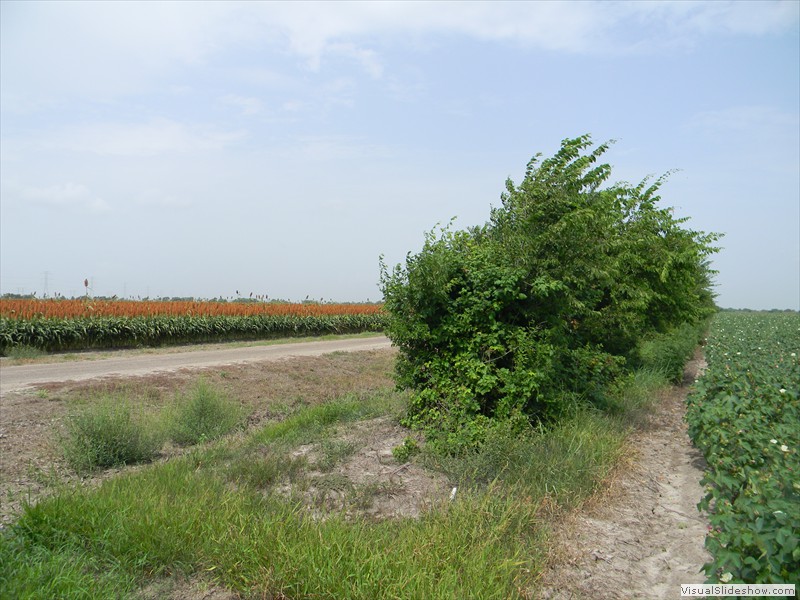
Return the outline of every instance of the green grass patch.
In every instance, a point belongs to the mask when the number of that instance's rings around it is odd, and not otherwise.
[[[216,439],[243,425],[246,415],[241,405],[232,401],[221,392],[201,379],[185,396],[179,398],[174,409],[168,412],[167,425],[169,437],[177,445],[186,446]]]
[[[389,390],[380,390],[366,395],[349,395],[321,404],[299,409],[282,421],[265,426],[249,438],[250,444],[261,445],[276,443],[295,445],[317,441],[326,429],[337,423],[348,423],[359,420],[388,415],[396,416],[403,410],[408,395]]]
[[[67,419],[65,432],[62,436],[61,443],[65,458],[70,466],[80,473],[87,473],[97,469],[119,466],[150,461],[157,455],[163,443],[161,427],[145,417],[141,410],[135,411],[127,399],[108,396],[100,398],[97,402],[70,415]]]
[[[73,546],[47,547],[14,532],[0,535],[0,596],[4,598],[25,599],[36,599],[65,598],[80,600],[115,598],[124,596],[136,589],[137,585],[135,577],[112,564],[100,560],[91,553]]]
[[[104,565],[130,577],[142,579],[179,571],[186,574],[204,573],[226,587],[242,592],[292,597],[355,598],[451,598],[455,597],[506,598],[518,596],[518,586],[528,584],[526,571],[541,554],[535,505],[488,490],[479,494],[464,494],[455,502],[437,507],[420,519],[376,522],[346,520],[335,513],[321,522],[289,501],[229,487],[210,471],[196,469],[191,461],[177,461],[105,483],[98,490],[82,490],[29,507],[11,533],[4,536],[3,544],[22,546],[50,553],[52,562],[84,552],[98,565]],[[15,570],[10,585],[24,590],[26,573]]]
[[[638,350],[638,366],[642,369],[662,373],[665,378],[674,383],[682,383],[685,364],[692,356],[704,332],[708,326],[708,322],[702,322],[694,325],[684,324],[667,333],[654,336],[642,343]]]
[[[48,354],[44,351],[31,345],[19,345],[6,349],[5,355],[11,359],[26,360],[39,358]]]
[[[323,440],[319,446],[320,456],[316,461],[314,467],[323,472],[330,472],[339,464],[345,460],[355,452],[359,447],[353,442],[338,440]]]

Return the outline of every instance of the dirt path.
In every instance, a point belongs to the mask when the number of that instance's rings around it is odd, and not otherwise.
[[[209,350],[182,351],[114,357],[112,353],[106,353],[112,357],[99,360],[78,360],[70,362],[7,366],[0,363],[0,396],[37,384],[59,381],[80,381],[109,376],[136,376],[188,368],[205,368],[215,366],[270,360],[301,356],[317,356],[331,352],[372,350],[389,347],[392,343],[384,336],[270,345],[260,345]]]
[[[689,363],[684,386],[669,389],[643,429],[635,433],[631,439],[631,455],[627,469],[622,470],[607,493],[591,505],[570,516],[562,535],[563,554],[553,561],[554,567],[543,578],[536,597],[561,600],[574,599],[679,599],[681,583],[703,583],[706,579],[700,568],[711,559],[703,546],[708,524],[696,507],[704,493],[699,483],[704,469],[703,455],[690,443],[683,418],[688,387],[704,364],[699,357]]]

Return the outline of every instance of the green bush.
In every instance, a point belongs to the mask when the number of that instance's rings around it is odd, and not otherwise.
[[[194,387],[188,395],[179,399],[176,408],[169,417],[168,431],[170,439],[176,444],[183,446],[191,445],[215,439],[229,433],[243,423],[245,415],[241,406],[227,398],[205,382],[201,380]]]
[[[150,461],[156,456],[162,445],[163,441],[158,429],[143,419],[141,415],[134,415],[129,401],[111,398],[103,398],[99,402],[71,415],[67,420],[66,432],[62,439],[63,452],[67,461],[78,473],[85,473],[98,469]]]
[[[387,333],[399,350],[398,383],[413,390],[406,424],[440,433],[450,431],[460,449],[481,443],[493,421],[522,415],[533,421],[554,421],[576,395],[602,406],[606,401],[606,389],[624,373],[642,338],[703,320],[714,311],[707,258],[717,237],[684,229],[669,208],[657,208],[657,192],[665,179],[633,185],[620,183],[601,189],[611,175],[610,166],[595,164],[608,147],[607,143],[590,151],[590,136],[564,141],[559,152],[551,159],[533,158],[519,187],[509,180],[501,202],[485,225],[458,232],[447,228],[427,236],[422,250],[391,270],[381,264],[381,284],[389,317]]]

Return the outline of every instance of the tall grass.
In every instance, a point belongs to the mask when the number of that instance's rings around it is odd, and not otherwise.
[[[28,345],[18,345],[7,350],[5,355],[12,359],[22,360],[39,358],[47,354],[46,352],[34,346]]]
[[[704,332],[708,328],[708,323],[701,323],[696,325],[684,324],[666,333],[654,337],[643,342],[638,350],[638,365],[640,369],[660,372],[669,380],[674,383],[681,383],[686,362],[693,354]]]
[[[85,474],[100,469],[147,462],[156,457],[167,438],[182,447],[216,439],[229,433],[243,424],[246,414],[241,406],[201,379],[186,395],[177,398],[174,406],[146,416],[142,405],[134,407],[134,400],[126,396],[107,395],[92,399],[90,403],[75,409],[68,417],[60,441],[66,462],[78,473]]]

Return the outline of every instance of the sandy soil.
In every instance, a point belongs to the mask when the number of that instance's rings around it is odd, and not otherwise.
[[[687,367],[684,385],[665,391],[657,409],[631,438],[629,460],[621,468],[607,490],[582,509],[568,516],[560,535],[560,549],[533,596],[550,600],[595,599],[599,600],[662,599],[680,598],[680,584],[705,582],[705,576],[699,569],[711,558],[703,546],[708,524],[696,507],[704,493],[699,483],[704,469],[704,459],[688,438],[684,420],[687,385],[693,381],[705,364],[698,355]]]

